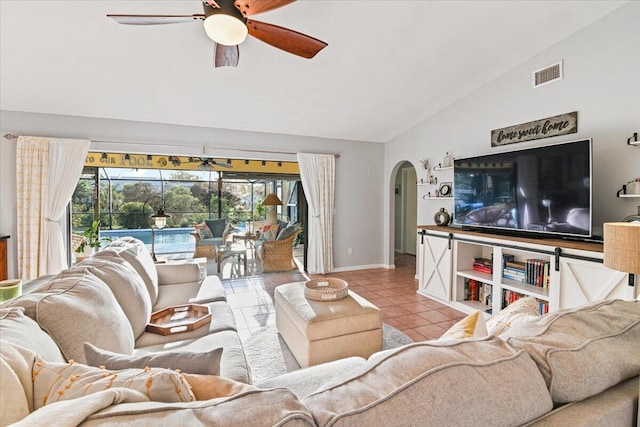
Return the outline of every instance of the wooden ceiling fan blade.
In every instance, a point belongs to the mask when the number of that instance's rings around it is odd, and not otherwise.
[[[275,25],[253,20],[248,20],[247,23],[249,34],[270,45],[285,51],[308,59],[312,58],[328,44],[312,37],[292,30]]]
[[[237,67],[239,60],[239,49],[237,45],[233,46],[228,46],[216,43],[215,42],[214,51],[214,67],[219,67],[226,66]]]
[[[234,3],[235,7],[246,17],[265,12],[287,5],[296,1],[297,0],[235,0]]]
[[[158,25],[180,23],[190,22],[198,20],[204,20],[205,18],[204,14],[184,15],[135,15],[113,14],[108,14],[107,17],[114,19],[117,23],[128,25]]]
[[[208,6],[215,8],[221,8],[215,0],[202,0],[202,3]]]

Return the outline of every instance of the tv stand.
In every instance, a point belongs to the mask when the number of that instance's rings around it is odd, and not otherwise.
[[[502,236],[506,238],[523,238],[531,240],[543,240],[558,241],[567,240],[581,242],[598,243],[602,243],[602,238],[598,236],[594,236],[564,235],[553,234],[549,232],[567,224],[565,223],[541,224],[529,224],[533,227],[529,231],[517,229],[509,230],[511,229],[496,229],[464,225],[460,226],[452,226],[449,228],[470,232],[492,236]]]
[[[419,294],[434,298],[463,312],[488,311],[487,316],[498,313],[510,299],[525,296],[532,296],[540,302],[541,311],[554,311],[578,306],[594,300],[619,298],[629,300],[635,298],[640,289],[628,286],[628,274],[603,267],[602,243],[544,237],[506,236],[451,227],[431,226],[418,226],[418,262]],[[508,259],[521,264],[535,265],[542,277],[537,284],[528,283],[515,273],[506,270],[503,261]],[[491,270],[474,269],[474,260],[493,260]],[[472,286],[475,294],[470,296]]]
[[[562,239],[564,240],[571,241],[575,241],[589,243],[595,243],[602,244],[603,240],[602,236],[581,237],[573,236],[563,236]]]

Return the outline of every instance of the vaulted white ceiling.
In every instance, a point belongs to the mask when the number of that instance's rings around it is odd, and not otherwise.
[[[254,16],[259,20],[290,28],[326,41],[329,45],[312,60],[295,57],[250,37],[240,47],[240,62],[237,68],[212,68],[212,43],[207,37],[199,20],[185,24],[139,27],[120,25],[104,16],[109,13],[136,14],[202,14],[201,0],[127,1],[50,1],[0,0],[0,109],[164,123],[379,142],[385,142],[622,5],[627,1],[458,1],[302,0],[277,10]]]

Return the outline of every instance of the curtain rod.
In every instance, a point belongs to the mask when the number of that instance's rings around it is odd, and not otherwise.
[[[275,151],[269,150],[265,150],[247,149],[227,147],[220,147],[210,146],[206,148],[224,150],[228,150],[244,152],[256,153],[275,154],[296,155],[296,152]],[[99,143],[116,144],[146,145],[150,145],[150,143],[139,142],[132,142],[110,141],[91,140],[91,142]],[[184,145],[165,144],[159,143],[151,143],[153,145],[176,148],[184,148]],[[11,140],[17,140],[19,136],[9,133],[4,135],[4,139]],[[332,154],[336,159],[341,157],[339,154]],[[320,154],[327,154],[331,155],[331,153],[317,153]]]

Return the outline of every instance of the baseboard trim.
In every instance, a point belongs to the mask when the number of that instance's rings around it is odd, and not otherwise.
[[[382,264],[372,264],[368,265],[362,265],[345,267],[335,268],[332,270],[332,274],[334,272],[342,272],[353,271],[370,269],[383,268],[395,268],[395,266],[390,267],[386,265]]]

